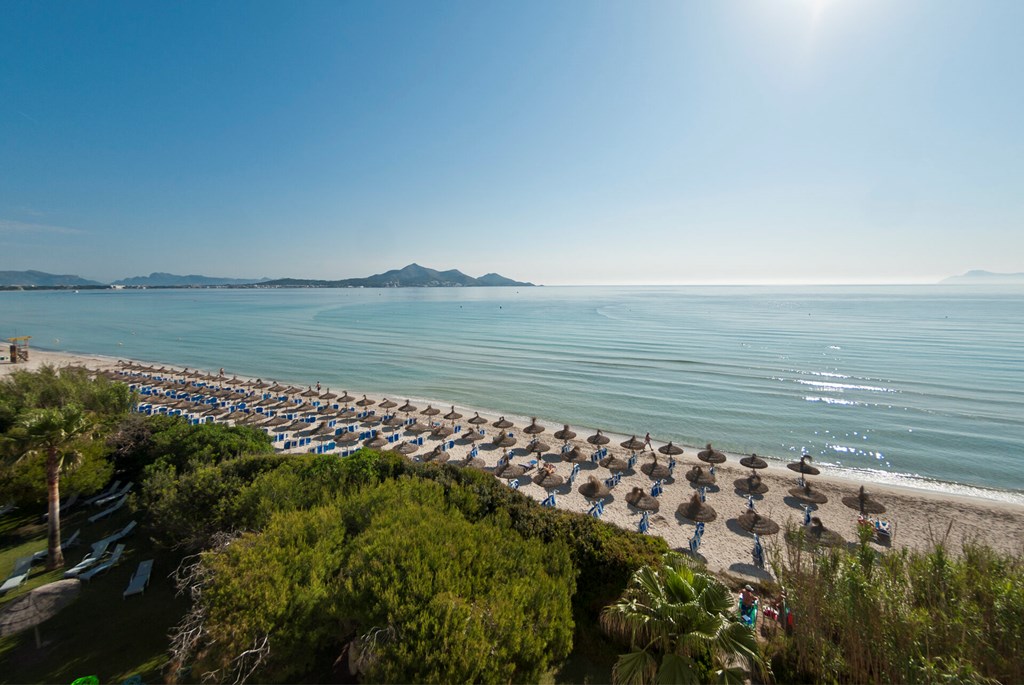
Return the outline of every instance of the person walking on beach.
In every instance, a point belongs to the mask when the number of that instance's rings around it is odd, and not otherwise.
[[[318,393],[321,391],[321,383],[318,381],[316,384],[316,389]]]
[[[644,445],[645,449],[650,449],[650,451],[654,452],[653,446],[652,446],[650,433],[648,432],[645,437],[644,441]]]

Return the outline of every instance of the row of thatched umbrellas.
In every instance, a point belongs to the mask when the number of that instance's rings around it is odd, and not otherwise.
[[[218,381],[228,386],[249,388],[324,400],[350,402],[356,399],[346,392],[339,396],[329,392],[321,394],[310,387],[304,392],[299,388],[232,379],[189,372],[182,375],[199,380]],[[769,489],[756,474],[756,470],[767,468],[768,462],[754,454],[740,459],[740,464],[755,471],[751,476],[734,481],[737,491],[746,494],[764,494]],[[678,513],[688,520],[710,522],[718,515],[695,494],[691,500],[680,505]],[[750,509],[738,519],[740,525],[754,533],[771,534],[778,532],[778,525]],[[857,495],[843,497],[843,504],[864,514],[884,512],[884,507],[861,489]],[[828,497],[805,482],[787,491],[795,500],[808,504],[824,504]],[[497,447],[512,448],[518,442],[509,430],[516,426],[503,416],[490,425],[503,431],[491,441]],[[538,454],[548,451],[551,447],[536,437],[547,430],[534,419],[522,431],[533,438],[525,451]],[[659,501],[640,488],[635,488],[626,497],[628,503],[642,510],[657,511]],[[715,484],[714,472],[697,465],[685,474],[687,480],[698,487]],[[587,497],[600,499],[610,494],[608,487],[593,476],[578,489]],[[561,485],[565,480],[550,469],[541,469],[532,479],[537,484],[550,489]],[[444,439],[453,434],[453,429],[443,425],[431,427],[415,423],[406,427],[412,434],[430,431],[433,437]],[[671,475],[668,467],[658,462],[655,455],[655,462],[642,465],[641,470],[655,480],[664,479]],[[725,463],[726,455],[709,445],[696,455],[699,460],[711,465]],[[819,475],[819,469],[807,463],[810,455],[803,455],[798,462],[787,464],[788,468],[803,475]],[[610,454],[600,460],[599,464],[614,473],[628,469],[627,461]],[[407,400],[402,406],[386,398],[377,406],[386,410],[396,408],[407,415],[419,410]],[[497,475],[514,479],[524,474],[526,467],[505,462]],[[578,463],[588,460],[578,447],[562,453],[563,460]],[[590,444],[600,448],[612,441],[599,430],[585,440]],[[649,445],[634,435],[620,445],[635,452]],[[567,443],[578,435],[565,424],[562,429],[553,433],[554,437]],[[430,461],[448,461],[448,456],[441,444],[423,459]],[[335,432],[326,422],[309,433],[315,437],[330,438]],[[659,453],[670,456],[681,455],[683,450],[671,442],[658,448]],[[377,448],[386,446],[389,442],[379,435],[363,442],[366,446]],[[234,411],[221,417],[238,421],[253,420],[253,415]],[[460,437],[472,443],[484,438],[483,434],[473,429]],[[420,447],[404,441],[395,450],[410,455]],[[405,422],[396,416],[382,422],[385,427],[400,428]],[[365,395],[354,404],[364,410],[377,403]],[[464,417],[452,407],[442,418],[453,422]],[[306,430],[310,423],[297,420],[284,429]],[[467,423],[477,426],[486,424],[487,420],[476,413]],[[339,444],[356,444],[357,438],[344,434],[338,437]],[[440,415],[440,411],[430,405],[419,414],[430,417]],[[262,425],[270,427],[288,421],[273,417]],[[483,461],[477,458],[466,458],[465,465],[482,466]],[[339,419],[355,418],[355,411],[341,412]],[[222,396],[245,395],[221,389]],[[167,369],[149,369],[152,373],[166,373]],[[821,528],[819,520],[814,518],[812,528]],[[172,382],[164,382],[167,387],[177,387]]]

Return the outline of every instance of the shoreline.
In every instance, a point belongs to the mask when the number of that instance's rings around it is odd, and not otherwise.
[[[1024,552],[1024,503],[978,495],[984,491],[961,493],[918,488],[909,485],[872,482],[871,477],[823,469],[821,475],[807,477],[814,487],[828,497],[828,502],[817,506],[813,513],[850,543],[856,539],[856,512],[843,504],[840,497],[854,494],[861,483],[889,509],[883,517],[894,525],[892,547],[920,547],[944,536],[954,552],[963,541],[985,542],[1002,551],[1017,554]],[[739,528],[734,519],[746,509],[746,498],[733,489],[733,480],[751,473],[737,462],[743,455],[726,452],[727,462],[718,466],[717,486],[707,492],[707,503],[716,509],[719,518],[707,524],[699,553],[712,571],[724,571],[751,578],[768,578],[770,574],[752,565],[753,536]],[[676,457],[678,464],[659,499],[661,510],[650,515],[650,533],[663,537],[672,548],[686,549],[695,524],[675,515],[678,504],[688,501],[694,491],[682,475],[698,463],[695,446],[681,445],[685,453]],[[785,529],[787,523],[800,524],[804,520],[802,505],[786,492],[796,485],[797,475],[777,459],[767,458],[769,467],[758,472],[770,491],[756,498],[758,512],[773,519]],[[606,504],[602,520],[636,531],[641,513],[625,503],[624,496],[635,486],[649,492],[654,482],[639,469],[642,465],[651,463],[651,451],[643,451],[636,467],[625,472]],[[18,369],[32,369],[44,365],[84,364],[92,368],[116,367],[118,359],[99,355],[66,353],[33,349],[30,364],[0,364],[0,377]],[[603,480],[611,475],[608,470],[588,461],[584,463],[574,486],[553,489],[559,508],[586,513],[591,503],[576,490],[591,475]],[[560,442],[551,435],[563,424],[539,419],[537,423],[547,428],[539,437],[551,446],[541,459],[552,464],[559,475],[567,478],[572,465],[561,461],[557,453]],[[488,420],[486,439],[479,442],[479,455],[491,472],[502,452],[492,447],[490,439],[497,431],[489,425],[500,415],[491,410],[478,412]],[[524,463],[529,459],[521,453],[527,437],[521,433],[530,419],[509,414],[518,442],[512,450],[512,463]],[[520,492],[540,501],[550,493],[530,480],[533,471],[518,479]],[[572,425],[578,436],[571,442],[588,455],[595,448],[584,441],[594,430]],[[629,437],[605,432],[611,440],[609,452],[626,460],[630,453],[618,444]],[[452,463],[464,458],[472,447],[459,440],[449,451]],[[762,538],[770,558],[774,548],[784,548],[782,534]],[[430,400],[395,396],[390,398],[400,403],[408,398],[422,410]],[[436,442],[428,437],[417,456],[426,455]],[[456,405],[456,410],[470,417],[477,409]],[[383,395],[367,391],[365,395],[379,402]],[[443,412],[453,405],[434,403]],[[665,443],[653,438],[655,449]],[[359,397],[364,392],[348,389]],[[668,459],[659,453],[660,464]]]

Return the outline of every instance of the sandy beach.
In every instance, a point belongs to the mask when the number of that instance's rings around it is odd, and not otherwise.
[[[891,547],[922,547],[932,540],[945,540],[954,551],[965,541],[984,542],[999,550],[1016,554],[1024,554],[1024,506],[1014,503],[852,480],[823,471],[806,479],[829,500],[814,507],[813,515],[850,543],[857,538],[857,512],[843,504],[841,497],[854,495],[861,484],[887,508],[883,517],[892,527]],[[738,525],[736,518],[747,509],[747,496],[738,492],[733,482],[752,473],[738,463],[744,455],[726,454],[726,462],[716,467],[716,484],[707,489],[706,502],[717,512],[717,520],[707,523],[699,553],[710,569],[753,578],[770,578],[770,572],[753,565],[753,536]],[[685,452],[677,457],[673,477],[664,481],[663,493],[658,497],[659,511],[650,515],[650,533],[664,537],[670,547],[686,549],[696,524],[677,516],[677,508],[697,491],[683,476],[695,465],[709,466],[696,458],[702,447],[680,445]],[[547,490],[532,482],[536,468],[518,478],[519,491],[539,501],[554,493],[559,508],[586,513],[593,503],[577,491],[590,475],[603,481],[613,474],[588,458],[596,448],[585,440],[596,432],[591,428],[571,426],[578,436],[569,442],[587,456],[574,483]],[[755,498],[756,511],[783,526],[803,524],[805,506],[788,493],[797,483],[798,474],[773,461],[758,473],[769,491]],[[655,482],[640,468],[653,462],[655,451],[637,451],[638,460],[634,468],[626,469],[606,500],[602,520],[636,531],[642,513],[626,503],[625,497],[636,486],[649,493]],[[83,364],[93,369],[116,368],[117,359],[32,350],[29,364],[0,363],[0,377],[18,369],[31,369],[43,365]],[[563,424],[542,417],[536,422],[546,429],[538,436],[551,448],[541,456],[541,462],[551,464],[557,474],[568,480],[573,464],[563,461],[558,453],[564,442],[553,437]],[[503,452],[491,440],[502,431],[490,425],[500,417],[481,411],[487,436],[476,444],[487,469],[492,472]],[[518,442],[510,451],[512,464],[525,464],[536,457],[523,454],[530,437],[522,432],[529,422],[520,417],[508,416],[516,425],[511,430]],[[633,451],[619,446],[628,436],[609,435],[608,453],[627,461]],[[449,452],[451,463],[465,459],[473,445],[458,439]],[[768,556],[785,547],[782,533],[762,537]],[[440,442],[424,434],[425,443],[414,456],[424,457]],[[468,431],[466,420],[474,414],[473,408],[455,407],[464,417],[456,422]],[[442,414],[431,418],[439,422],[451,405],[434,405]],[[362,396],[365,391],[346,387],[351,395]],[[654,450],[666,444],[652,436]],[[369,397],[379,403],[384,397],[367,392]],[[300,385],[299,379],[274,380]],[[658,454],[659,463],[666,464],[669,457]],[[643,441],[644,428],[637,426],[639,440]],[[390,397],[401,405],[405,397]],[[413,399],[420,411],[427,406]]]

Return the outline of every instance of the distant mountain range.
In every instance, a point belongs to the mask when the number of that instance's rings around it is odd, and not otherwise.
[[[961,275],[949,277],[939,282],[942,284],[988,284],[1011,285],[1024,284],[1024,273],[997,273],[981,270],[972,270]]]
[[[0,286],[19,287],[42,287],[46,288],[59,287],[90,286],[100,286],[104,284],[75,275],[58,275],[32,270],[27,271],[0,271]]]
[[[214,277],[199,275],[178,275],[160,272],[155,272],[147,276],[137,276],[113,281],[113,285],[156,287],[222,286],[229,285],[248,285],[265,281],[269,279],[245,279]]]
[[[414,263],[401,269],[393,270],[367,277],[335,280],[280,279],[272,280],[259,284],[265,286],[300,287],[467,287],[492,286],[533,286],[532,283],[515,281],[495,273],[490,273],[478,278],[471,277],[458,270],[437,271]]]
[[[144,276],[131,277],[117,280],[107,284],[87,279],[77,275],[58,275],[37,271],[0,271],[0,288],[100,288],[113,286],[135,288],[217,287],[454,287],[501,286],[532,286],[532,283],[515,281],[492,272],[476,279],[457,270],[438,271],[415,264],[411,264],[403,268],[367,277],[336,280],[321,280],[288,278],[271,280],[265,279],[245,279],[214,277],[199,275],[179,275],[157,272]]]

